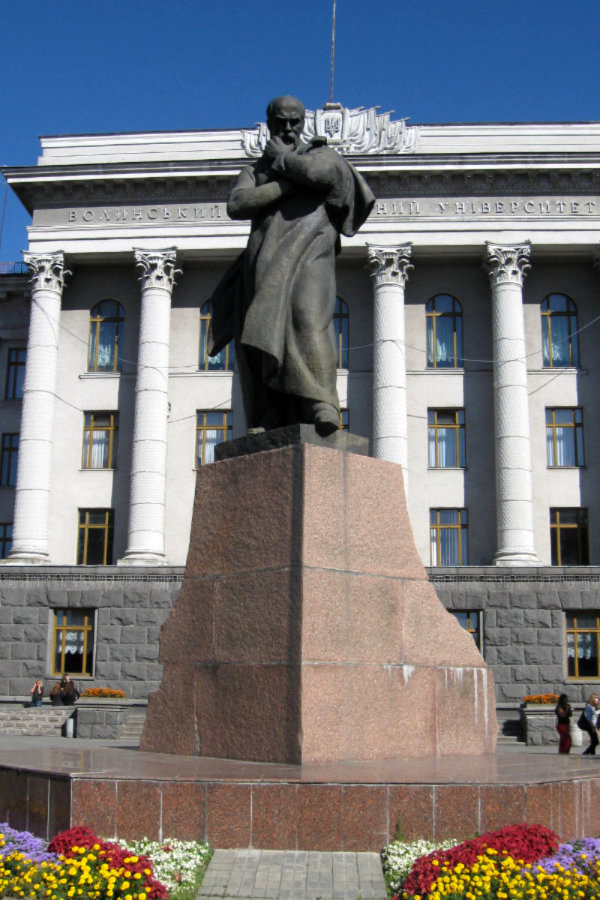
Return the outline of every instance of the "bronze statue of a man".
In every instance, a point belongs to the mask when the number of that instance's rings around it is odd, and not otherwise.
[[[304,105],[292,96],[280,96],[270,102],[266,112],[270,136],[261,159],[242,170],[228,200],[228,215],[234,219],[252,219],[251,232],[246,249],[224,276],[213,295],[209,354],[216,355],[231,339],[235,339],[236,355],[248,431],[254,433],[295,423],[312,423],[322,436],[339,428],[339,403],[336,386],[336,356],[332,321],[336,302],[335,257],[340,249],[340,235],[353,236],[364,222],[376,200],[362,177],[337,153],[328,147],[325,138],[315,138],[307,144],[301,140],[305,116]]]

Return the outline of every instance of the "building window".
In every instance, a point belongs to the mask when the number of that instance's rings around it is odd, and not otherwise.
[[[349,430],[349,409],[340,409],[339,418],[339,426],[340,430],[345,431]]]
[[[336,342],[336,348],[337,368],[342,369],[349,369],[349,312],[347,303],[341,298],[337,296],[333,320]]]
[[[428,455],[430,468],[456,468],[465,466],[465,414],[463,409],[454,410],[428,409]]]
[[[77,565],[108,565],[112,563],[114,520],[114,511],[110,509],[79,509],[79,515],[77,557]]]
[[[12,548],[13,536],[13,523],[0,523],[0,558],[3,559],[7,558]]]
[[[219,352],[216,356],[212,357],[208,356],[208,336],[211,319],[211,301],[209,300],[201,307],[200,322],[200,359],[199,366],[200,370],[209,371],[233,371],[234,367],[234,353],[233,342],[231,342]]]
[[[546,431],[547,463],[548,467],[575,467],[584,465],[583,424],[583,413],[581,408],[546,408]]]
[[[462,627],[471,634],[476,645],[481,653],[483,649],[482,642],[482,628],[481,624],[482,616],[482,612],[470,610],[466,611],[448,610],[457,620]]]
[[[86,609],[74,609],[60,610],[53,610],[53,637],[52,660],[52,674],[57,676],[65,674],[89,676],[93,675],[94,629],[94,610]]]
[[[116,460],[118,429],[118,413],[109,412],[103,413],[85,412],[84,417],[84,424],[82,462],[82,469],[110,469],[115,467]]]
[[[0,486],[15,486],[16,482],[19,441],[19,433],[15,434],[3,434],[2,439],[0,463]]]
[[[196,468],[206,464],[214,462],[214,452],[216,444],[229,440],[231,436],[231,411],[197,411],[196,441]]]
[[[543,367],[579,367],[579,357],[577,315],[577,309],[575,303],[568,296],[561,294],[550,294],[541,305]]]
[[[560,566],[589,565],[588,518],[588,510],[583,508],[551,508],[550,513],[551,545],[551,564]]]
[[[468,518],[466,509],[430,509],[430,528],[431,566],[468,566]]]
[[[89,349],[88,358],[88,371],[95,372],[118,372],[122,371],[121,349],[123,334],[124,312],[121,304],[113,300],[103,300],[91,309],[90,320]]]
[[[23,348],[9,348],[8,355],[7,372],[5,396],[6,399],[22,399],[24,383],[26,358],[26,350]]]
[[[590,679],[600,677],[599,660],[600,625],[600,616],[597,611],[579,611],[575,613],[566,613],[568,678]]]
[[[428,302],[426,308],[427,330],[427,367],[437,368],[462,367],[463,363],[462,307],[459,301],[450,295],[440,293]]]

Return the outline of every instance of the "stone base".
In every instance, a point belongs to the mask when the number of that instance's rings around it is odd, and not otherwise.
[[[300,441],[293,445],[225,460],[199,469],[190,546],[184,582],[173,610],[162,629],[159,661],[164,664],[163,684],[150,698],[141,750],[201,756],[302,764],[317,762],[483,754],[494,751],[497,731],[493,680],[472,639],[440,603],[417,554],[406,509],[401,468],[395,464]]]

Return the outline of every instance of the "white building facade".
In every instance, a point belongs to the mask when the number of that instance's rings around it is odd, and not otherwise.
[[[323,134],[364,175],[378,199],[372,214],[354,239],[343,238],[337,269],[338,386],[344,427],[371,440],[372,454],[402,465],[417,548],[445,604],[470,628],[495,672],[500,704],[513,705],[526,693],[568,689],[579,700],[600,677],[600,453],[598,404],[600,313],[600,123],[412,126],[372,111],[332,107],[308,115],[307,134]],[[226,199],[239,170],[259,155],[267,135],[265,125],[247,130],[47,137],[36,167],[4,169],[8,182],[32,215],[25,258],[30,275],[0,275],[0,354],[5,354],[5,400],[1,406],[2,448],[0,511],[9,530],[0,577],[7,587],[60,578],[67,597],[69,578],[89,598],[76,601],[89,612],[93,638],[91,670],[74,674],[130,685],[121,668],[102,667],[102,628],[117,624],[89,584],[177,584],[187,554],[196,468],[211,461],[214,442],[244,434],[245,426],[232,349],[211,361],[204,350],[212,290],[246,243],[250,225],[227,218]],[[37,665],[48,678],[58,672],[61,641],[76,640],[60,630],[56,612],[70,607],[58,594],[34,624],[45,631],[44,650],[22,668],[18,689]],[[154,656],[134,679],[139,697],[156,683],[160,673]]]

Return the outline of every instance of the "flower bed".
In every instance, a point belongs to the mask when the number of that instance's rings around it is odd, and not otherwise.
[[[543,705],[548,704],[556,705],[559,699],[559,695],[554,693],[544,693],[546,694],[526,695],[523,699],[523,703],[528,704]]]
[[[404,860],[400,842],[395,842],[381,852],[386,880],[395,900],[495,900],[594,900],[600,896],[600,841],[592,838],[559,845],[557,835],[542,826],[517,825],[504,828],[446,848],[438,847],[415,860],[406,876],[402,876],[399,865],[392,871],[396,859]],[[418,848],[419,842],[404,847]]]
[[[96,687],[94,688],[88,688],[83,691],[80,696],[83,698],[95,698],[118,699],[125,699],[126,695],[125,691],[118,689],[113,689],[105,687]]]
[[[164,900],[170,897],[180,900],[194,895],[210,858],[210,850],[207,845],[175,841],[164,842],[159,845],[146,841],[132,845],[101,840],[86,827],[70,829],[57,835],[49,844],[26,832],[18,832],[6,825],[0,825],[0,896],[46,900],[62,900],[73,897],[89,900]]]

